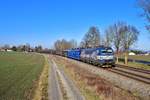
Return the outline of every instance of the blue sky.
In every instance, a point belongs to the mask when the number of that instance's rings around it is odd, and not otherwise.
[[[150,36],[147,32],[144,27],[145,23],[143,19],[139,17],[141,11],[136,5],[136,0],[1,0],[0,3],[0,45],[8,44],[15,45],[30,43],[33,46],[40,44],[46,47],[52,47],[53,42],[59,39],[64,38],[68,40],[74,39],[80,42],[84,35],[88,30],[90,26],[95,26],[99,27],[102,36],[104,34],[104,30],[110,25],[117,21],[124,21],[128,23],[137,27],[140,31],[139,40],[133,47],[139,49],[150,50],[150,46],[148,46]]]

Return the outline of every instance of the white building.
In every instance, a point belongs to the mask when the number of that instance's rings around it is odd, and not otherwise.
[[[131,52],[127,55],[137,55],[133,52]]]
[[[8,49],[5,51],[10,52],[13,50]]]

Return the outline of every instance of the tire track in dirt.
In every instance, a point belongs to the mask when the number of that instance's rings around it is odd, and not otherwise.
[[[48,83],[49,83],[48,88],[48,99],[51,100],[63,100],[63,98],[60,87],[60,84],[59,84],[57,75],[56,68],[54,65],[55,64],[52,64],[49,69],[51,70],[49,70],[49,74]],[[49,64],[51,64],[50,60],[49,59]]]
[[[53,65],[56,69],[60,78],[60,80],[61,80],[64,87],[67,93],[68,100],[85,100],[85,98],[81,95],[79,90],[75,85],[71,79],[66,75],[62,68],[61,69],[59,68],[58,67],[55,62],[56,61],[53,61]]]

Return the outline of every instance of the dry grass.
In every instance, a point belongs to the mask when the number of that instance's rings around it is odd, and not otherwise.
[[[69,79],[74,79],[72,81],[77,85],[80,90],[81,94],[84,95],[86,100],[99,100],[101,99],[97,96],[99,95],[97,95],[91,91],[86,87],[85,88],[85,83],[84,82],[79,80],[80,79],[77,79],[81,77],[76,77],[76,75],[73,71],[73,69],[67,68],[66,69],[67,65],[66,67],[64,63],[62,65],[62,60],[55,58],[55,62],[57,63],[58,67],[59,67],[63,68],[65,72],[68,76],[69,77],[71,78]]]
[[[63,97],[63,100],[69,100],[69,98],[67,96],[67,91],[66,91],[61,79],[60,78],[60,77],[57,72],[57,75],[60,86]]]
[[[129,57],[128,55],[129,59],[137,60],[150,61],[150,55],[129,55]],[[120,55],[119,58],[124,58],[124,55]]]
[[[138,68],[149,70],[150,70],[150,66],[149,65],[136,62],[128,62],[128,65],[127,66]],[[128,56],[129,58],[127,59],[139,60],[146,61],[150,61],[150,55],[144,56],[146,55],[130,55]],[[117,64],[125,65],[124,62],[125,61],[119,61],[119,63]],[[119,58],[124,59],[124,55],[120,55]]]
[[[90,72],[86,70],[81,68],[75,64],[67,60],[63,59],[59,57],[56,57],[56,60],[58,64],[59,62],[61,66],[63,65],[65,69],[69,74],[75,82],[80,88],[80,89],[86,98],[88,100],[100,100],[98,99],[105,100],[137,100],[138,98],[134,96],[130,93],[127,91],[125,91],[117,87],[116,87],[110,83],[99,76],[96,75],[91,73]]]
[[[48,59],[45,55],[45,65],[41,74],[39,78],[38,82],[36,86],[35,93],[33,97],[33,100],[48,100],[48,91],[47,93],[48,89],[47,91],[48,83],[48,68],[49,66]]]

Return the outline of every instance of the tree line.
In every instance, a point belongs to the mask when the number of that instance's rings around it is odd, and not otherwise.
[[[38,45],[34,47],[31,47],[30,44],[26,43],[28,44],[16,46],[15,45],[11,46],[7,44],[4,45],[0,47],[0,49],[5,51],[9,50],[21,52],[39,52],[43,51],[43,49],[41,45]]]
[[[77,41],[73,39],[69,41],[68,41],[64,39],[60,40],[57,40],[54,44],[54,46],[55,50],[60,51],[72,48],[76,48],[77,46]]]

